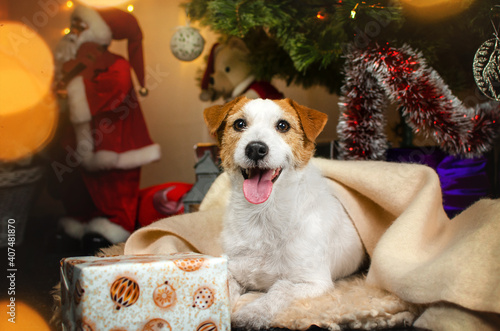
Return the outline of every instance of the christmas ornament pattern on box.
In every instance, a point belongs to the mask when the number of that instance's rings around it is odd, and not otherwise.
[[[227,282],[227,257],[214,257],[193,253],[181,253],[170,255],[152,255],[97,257],[74,257],[61,260],[61,286],[63,321],[63,330],[173,330],[178,329],[201,330],[230,330],[230,309]]]

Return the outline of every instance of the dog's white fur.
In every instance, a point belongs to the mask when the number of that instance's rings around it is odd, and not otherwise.
[[[293,299],[318,296],[333,288],[333,280],[352,274],[359,268],[364,258],[364,250],[356,230],[341,204],[331,193],[326,181],[315,166],[310,163],[299,165],[292,150],[301,145],[285,140],[285,134],[276,129],[276,123],[281,119],[290,117],[278,104],[270,100],[257,100],[245,101],[241,109],[231,109],[220,128],[222,140],[229,130],[234,130],[232,123],[239,118],[245,118],[248,127],[237,134],[237,141],[230,144],[221,143],[221,154],[233,159],[222,162],[234,165],[225,171],[230,175],[232,186],[230,202],[226,215],[222,237],[224,251],[229,257],[230,280],[229,285],[232,304],[236,303],[240,295],[250,290],[265,291],[265,295],[232,314],[233,327],[261,328],[269,326],[274,315],[289,305]],[[259,168],[282,168],[282,173],[273,185],[272,193],[264,203],[254,204],[247,201],[242,189],[244,179],[240,169],[255,166],[245,153],[248,142],[262,141],[269,146],[269,153],[258,163]],[[291,130],[301,132],[302,128],[300,117],[292,114]],[[205,117],[212,116],[205,111]]]

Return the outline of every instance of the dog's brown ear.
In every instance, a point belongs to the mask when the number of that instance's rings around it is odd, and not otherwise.
[[[205,109],[203,114],[204,118],[206,124],[209,129],[211,135],[216,135],[219,130],[224,122],[230,110],[234,108],[234,106],[244,99],[246,99],[246,96],[241,96],[223,105],[216,105]]]
[[[294,101],[290,99],[285,99],[296,111],[300,119],[304,132],[306,136],[310,141],[314,142],[318,136],[322,131],[328,119],[327,115],[321,112],[301,105]]]
[[[228,114],[222,111],[224,105],[215,105],[205,109],[203,113],[205,122],[208,128],[211,135],[215,135],[219,128],[222,124],[224,120],[227,115]]]

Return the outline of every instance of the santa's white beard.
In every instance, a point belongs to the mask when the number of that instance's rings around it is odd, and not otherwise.
[[[56,70],[56,80],[60,80],[63,76],[62,71],[62,65],[66,62],[75,58],[79,46],[77,44],[77,36],[73,34],[67,34],[62,38],[56,46],[54,53],[54,57]]]
[[[62,78],[62,65],[66,62],[75,58],[78,50],[81,45],[86,42],[93,42],[97,39],[94,32],[90,29],[86,29],[77,36],[77,35],[71,33],[64,36],[59,42],[56,47],[54,54],[55,63],[56,67],[56,79],[59,80]]]

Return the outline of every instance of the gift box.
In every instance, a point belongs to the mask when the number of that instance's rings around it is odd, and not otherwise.
[[[196,330],[201,331],[230,330],[230,308],[227,281],[227,257],[214,257],[193,253],[168,255],[148,255],[101,257],[74,257],[61,260],[61,285],[63,330]]]

